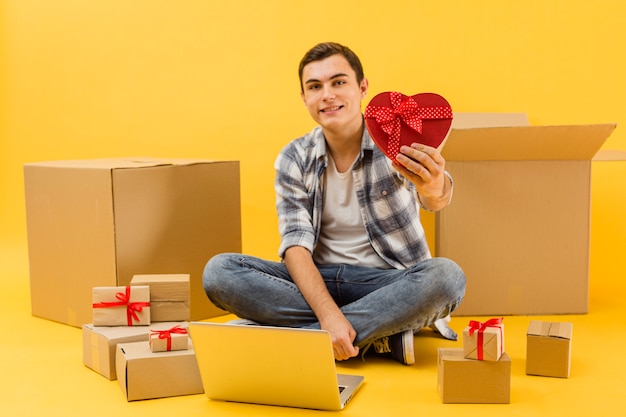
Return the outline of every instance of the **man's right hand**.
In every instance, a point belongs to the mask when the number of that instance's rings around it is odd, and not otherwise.
[[[356,337],[356,332],[352,325],[347,319],[330,295],[309,251],[302,247],[294,246],[286,249],[284,260],[286,266],[291,276],[319,321],[321,329],[329,332],[332,340],[335,360],[345,360],[358,355],[360,349],[352,344]]]
[[[341,314],[332,318],[324,320],[324,322],[320,322],[321,329],[330,332],[335,359],[340,361],[349,359],[355,357],[359,354],[359,348],[353,345],[353,343],[356,337],[356,331],[348,320]]]

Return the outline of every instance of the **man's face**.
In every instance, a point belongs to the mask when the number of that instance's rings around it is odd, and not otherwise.
[[[340,54],[336,54],[322,60],[311,62],[304,67],[302,73],[303,91],[301,95],[306,107],[313,118],[322,128],[333,131],[338,131],[351,123],[361,123],[361,110],[360,103],[367,93],[368,83],[365,78],[358,84],[354,71],[346,59]]]

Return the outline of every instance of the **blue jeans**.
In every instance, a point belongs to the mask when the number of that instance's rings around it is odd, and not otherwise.
[[[319,270],[331,295],[357,333],[355,345],[362,348],[377,339],[411,329],[421,329],[448,315],[460,304],[465,292],[465,277],[458,265],[446,258],[434,258],[423,261],[408,269],[379,269],[349,265],[318,265]],[[320,329],[319,322],[292,279],[283,263],[269,261],[246,255],[229,253],[215,256],[206,265],[203,276],[203,286],[210,300],[217,306],[241,318],[249,319],[266,325]]]

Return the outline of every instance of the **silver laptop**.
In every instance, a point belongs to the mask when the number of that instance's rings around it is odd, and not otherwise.
[[[363,382],[364,377],[355,375],[337,375],[330,334],[325,331],[263,326],[228,324],[205,322],[191,322],[189,328],[205,392],[209,399],[292,407],[328,410],[342,410]]]

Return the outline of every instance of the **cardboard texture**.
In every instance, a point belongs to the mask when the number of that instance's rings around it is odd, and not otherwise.
[[[188,341],[189,337],[187,329],[176,325],[175,327],[163,330],[151,330],[149,338],[149,344],[152,352],[158,352],[180,350],[184,350],[188,348]]]
[[[140,285],[146,285],[150,287],[151,314],[152,322],[171,321],[188,321],[190,318],[190,283],[188,274],[153,274],[151,275],[135,275],[130,282],[131,286]]]
[[[438,348],[438,374],[437,385],[439,394],[443,403],[477,403],[510,404],[511,359],[505,352],[499,361],[494,362],[488,361],[480,361],[464,358],[463,348]]]
[[[466,297],[454,314],[480,316],[516,314],[523,315],[586,313],[588,309],[588,286],[589,276],[591,164],[595,154],[615,128],[614,124],[564,126],[528,126],[526,117],[519,114],[503,115],[455,114],[453,127],[442,151],[447,167],[455,182],[453,204],[435,215],[435,255],[454,259],[465,272],[467,280]]]
[[[83,364],[98,373],[110,380],[117,380],[115,365],[116,349],[117,343],[141,342],[139,341],[147,342],[149,338],[150,329],[164,330],[178,325],[186,327],[188,323],[158,323],[150,326],[150,328],[143,326],[98,327],[91,324],[83,324],[82,329],[83,351]]]
[[[33,315],[76,326],[92,322],[91,291],[94,286],[126,286],[133,276],[139,274],[167,274],[183,272],[190,274],[190,319],[203,319],[225,313],[209,302],[202,287],[202,272],[207,260],[219,252],[241,252],[241,230],[239,176],[239,163],[235,161],[219,161],[180,159],[121,158],[30,163],[24,166],[26,208],[30,271],[31,305]]]
[[[501,323],[496,325],[491,325],[479,330],[471,326],[467,326],[463,332],[463,345],[464,357],[468,359],[491,361],[498,361],[504,352],[504,325]]]
[[[549,322],[533,320],[529,325],[527,335],[526,374],[542,376],[568,378],[571,370],[572,340],[572,335],[573,325],[569,322]]]
[[[121,343],[117,345],[116,358],[116,369],[120,386],[127,400],[131,401],[196,394],[204,393],[201,379],[192,344],[188,338],[189,345],[187,350],[152,353],[147,342]]]
[[[150,324],[150,288],[147,286],[125,286],[123,287],[94,287],[92,291],[93,324],[96,326],[138,326]]]

